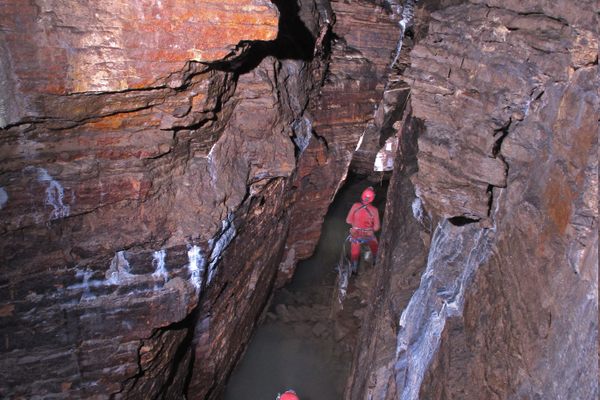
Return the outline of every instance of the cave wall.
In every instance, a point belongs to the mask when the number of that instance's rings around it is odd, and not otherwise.
[[[447,352],[445,370],[459,367],[468,378],[456,386],[444,383],[432,391],[427,382],[442,382],[444,375],[432,369],[420,394],[431,398],[437,392],[449,397],[480,398],[596,398],[598,394],[598,227],[598,122],[599,98],[597,24],[587,24],[583,17],[589,16],[590,4],[583,2],[578,10],[563,5],[565,13],[557,15],[553,10],[544,10],[545,17],[519,7],[504,6],[509,10],[488,10],[480,24],[497,33],[504,25],[508,31],[506,39],[494,46],[494,57],[521,54],[526,59],[492,65],[511,74],[505,77],[478,67],[479,76],[493,76],[489,85],[496,92],[485,96],[484,109],[503,110],[503,118],[490,111],[487,121],[504,120],[504,141],[496,146],[496,158],[502,157],[508,168],[506,188],[492,189],[489,215],[493,216],[494,243],[488,258],[482,262],[465,299],[463,333],[451,335],[441,347]],[[465,342],[467,355],[454,356],[457,339]],[[483,12],[474,6],[468,13]]]
[[[384,138],[397,137],[398,146],[382,236],[380,267],[346,393],[346,398],[597,398],[598,308],[597,298],[598,11],[594,1],[429,0],[416,3],[413,26],[402,25],[405,2],[370,0],[351,1],[113,1],[95,5],[39,0],[26,3],[10,0],[0,6],[0,269],[1,397],[115,398],[218,398],[226,378],[245,347],[273,289],[290,279],[297,260],[310,256],[319,237],[322,220],[351,163],[355,171],[368,172]],[[406,27],[410,29],[400,53],[397,40]]]
[[[403,76],[411,88],[411,116],[406,118],[399,136],[412,133],[418,120],[417,171],[396,167],[392,182],[410,181],[415,186],[415,199],[431,223],[431,232],[421,229],[427,253],[407,251],[403,242],[384,241],[384,254],[402,253],[402,259],[383,259],[379,280],[399,283],[395,290],[384,286],[372,293],[373,314],[387,317],[368,317],[353,367],[355,372],[347,391],[349,398],[400,399],[522,399],[589,399],[598,397],[598,143],[599,128],[598,17],[596,2],[503,2],[475,0],[440,8],[427,16],[427,28],[410,53],[410,64]],[[383,237],[406,237],[408,242],[415,241],[414,221],[402,226],[386,218]],[[410,192],[388,199],[386,210],[407,209],[411,199]],[[418,284],[414,283],[415,263],[421,263]],[[412,296],[403,302],[393,300],[410,290]],[[411,156],[396,154],[410,165]]]
[[[1,40],[0,99],[0,252],[2,256],[0,314],[2,397],[109,398],[218,398],[226,378],[240,356],[274,288],[290,278],[297,260],[312,254],[327,207],[344,180],[353,151],[383,94],[384,78],[398,38],[397,16],[378,1],[311,1],[303,3],[255,0],[217,1],[110,2],[99,5],[72,5],[59,1],[36,0],[25,4],[10,0],[0,7]]]

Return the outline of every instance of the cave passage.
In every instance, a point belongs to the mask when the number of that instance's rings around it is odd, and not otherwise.
[[[361,192],[368,186],[373,186],[377,193],[374,204],[379,210],[382,219],[388,182],[374,184],[361,177],[349,176],[328,210],[322,229],[320,240],[312,257],[299,263],[292,282],[275,294],[265,321],[258,327],[245,354],[232,374],[225,392],[225,400],[237,400],[242,398],[267,400],[276,398],[277,394],[289,389],[294,389],[302,400],[338,400],[342,398],[361,317],[366,304],[365,299],[373,277],[372,268],[364,268],[359,276],[351,278],[349,292],[344,304],[344,310],[333,319],[330,315],[336,264],[349,227],[345,222],[346,215],[353,203],[359,200]]]

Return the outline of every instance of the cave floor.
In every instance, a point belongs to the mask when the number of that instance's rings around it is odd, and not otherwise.
[[[344,303],[344,309],[332,319],[331,306],[336,272],[334,271],[348,228],[345,217],[352,204],[360,198],[360,194],[365,187],[372,184],[378,193],[375,203],[382,219],[386,187],[370,183],[364,179],[350,178],[332,204],[326,217],[318,246],[312,257],[299,263],[292,282],[275,294],[266,318],[256,331],[245,354],[232,374],[224,395],[224,400],[237,400],[241,399],[266,400],[275,399],[277,394],[289,389],[294,389],[302,400],[338,400],[342,399],[362,314],[366,305],[365,301],[374,275],[369,264],[363,261],[359,277],[351,277],[347,298]]]

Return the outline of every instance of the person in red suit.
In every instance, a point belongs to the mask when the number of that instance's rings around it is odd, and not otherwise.
[[[361,196],[361,202],[354,203],[347,216],[346,222],[352,226],[350,229],[351,253],[352,270],[356,273],[360,256],[361,244],[365,242],[369,246],[374,258],[376,257],[378,248],[378,242],[375,234],[380,228],[380,223],[378,210],[371,204],[375,197],[375,193],[372,187],[368,187],[363,192]]]

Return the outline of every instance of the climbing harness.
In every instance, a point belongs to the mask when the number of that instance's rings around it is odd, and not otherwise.
[[[333,290],[332,307],[331,314],[332,318],[339,311],[343,310],[343,303],[347,294],[349,280],[353,272],[357,272],[352,270],[352,263],[350,258],[348,255],[348,244],[353,242],[356,243],[360,243],[361,246],[368,243],[373,238],[353,238],[351,234],[345,238],[336,268],[337,272],[336,281]]]
[[[342,251],[340,255],[340,259],[338,263],[338,273],[337,286],[337,300],[340,306],[340,309],[343,309],[342,304],[347,292],[347,289],[351,272],[351,261],[348,255],[348,251],[347,244],[352,241],[350,234],[345,240],[342,247]]]
[[[375,217],[374,219],[373,213],[369,210],[368,205],[371,203],[362,203],[361,206],[354,210],[352,214],[353,219],[357,212],[363,209],[366,211],[369,216],[371,224],[372,225],[374,225]],[[373,229],[372,227],[368,228],[364,228],[352,227],[351,230],[356,230],[373,233]]]

